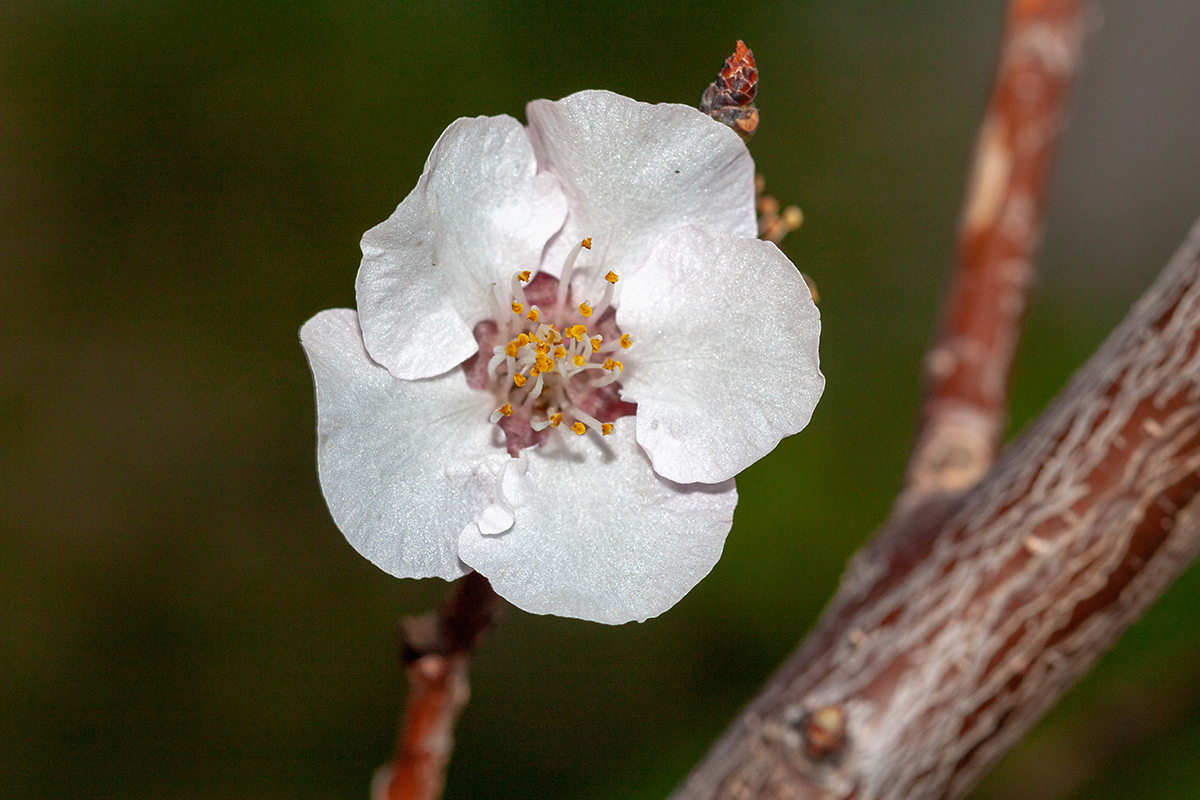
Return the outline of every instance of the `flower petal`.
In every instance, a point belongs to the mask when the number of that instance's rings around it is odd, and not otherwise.
[[[584,256],[584,263],[598,263],[622,276],[641,266],[659,237],[677,227],[688,224],[749,237],[756,236],[754,163],[743,141],[730,129],[691,107],[677,104],[649,105],[606,91],[583,91],[556,102],[537,99],[527,105],[530,134],[540,167],[554,173],[561,182],[571,208],[562,232],[552,241],[542,261],[543,270],[558,276],[568,250],[585,237],[594,237],[593,252]]]
[[[357,298],[366,346],[371,358],[402,379],[421,378],[443,373],[473,354],[478,349],[472,333],[475,324],[489,315],[488,294],[492,283],[507,284],[513,274],[525,270],[537,271],[545,243],[560,228],[566,213],[566,201],[553,175],[539,174],[527,133],[515,119],[503,116],[457,120],[447,128],[432,150],[418,184],[387,221],[366,232],[362,240],[363,260],[357,281]]]
[[[628,277],[616,318],[621,330],[631,335],[635,345],[626,353],[621,398],[637,404],[637,438],[659,474],[674,481],[714,483],[731,477],[772,450],[782,437],[798,432],[807,424],[825,385],[817,354],[821,320],[806,284],[792,263],[772,243],[687,228],[674,232],[659,243],[642,270]]]
[[[511,529],[497,535],[485,535],[476,524],[467,525],[459,541],[460,558],[490,579],[497,592],[516,606],[534,613],[563,615],[613,624],[657,616],[682,598],[716,564],[732,522],[737,493],[732,480],[715,485],[679,486],[656,475],[635,439],[631,425],[619,423],[610,437],[551,441],[540,448],[523,451],[518,462],[511,462],[497,480],[504,502],[512,508],[516,519]]]
[[[399,577],[441,577],[450,580],[471,571],[458,558],[457,541],[460,531],[490,503],[495,491],[489,459],[509,459],[502,449],[491,444],[492,427],[488,422],[492,397],[468,387],[460,370],[425,380],[401,381],[369,359],[363,344],[355,311],[335,308],[318,314],[302,326],[301,337],[316,383],[318,423],[318,469],[322,489],[333,519],[356,550],[386,572]]]

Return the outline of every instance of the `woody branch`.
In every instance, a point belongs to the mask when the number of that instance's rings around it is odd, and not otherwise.
[[[999,71],[979,145],[945,313],[926,365],[927,394],[903,492],[889,521],[854,559],[818,625],[672,798],[953,798],[962,796],[1096,660],[1200,551],[1200,224],[1152,288],[1040,419],[993,464],[1005,418],[1006,385],[1039,228],[1049,164],[1078,50],[1084,3],[1065,0],[1016,0],[1010,6]]]
[[[1048,410],[974,487],[962,495],[935,494],[889,521],[854,559],[816,629],[701,763],[674,798],[962,798],[975,783],[1149,606],[1200,550],[1200,224],[1156,283]]]
[[[401,655],[409,682],[408,702],[399,726],[393,761],[378,772],[372,786],[371,800],[436,800],[442,795],[447,767],[453,747],[453,728],[469,697],[468,670],[471,658],[484,632],[498,621],[503,605],[486,578],[474,571],[455,583],[439,612],[404,619],[401,624]]]

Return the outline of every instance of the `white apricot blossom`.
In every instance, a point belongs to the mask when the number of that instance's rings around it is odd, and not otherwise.
[[[319,477],[332,516],[354,548],[393,576],[455,578],[477,569],[509,601],[528,611],[617,623],[654,617],[684,596],[715,565],[732,524],[736,495],[733,476],[806,425],[825,384],[818,365],[819,316],[803,278],[775,245],[756,239],[754,162],[736,133],[688,106],[643,104],[605,91],[586,91],[560,100],[529,103],[527,128],[508,116],[459,119],[437,141],[417,185],[388,220],[364,234],[357,286],[358,308],[319,312],[300,332],[317,387]]]

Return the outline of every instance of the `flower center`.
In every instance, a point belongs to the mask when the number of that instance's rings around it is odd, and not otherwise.
[[[619,381],[625,366],[619,358],[632,344],[630,336],[619,331],[611,303],[618,276],[610,271],[604,276],[603,291],[597,303],[572,299],[570,281],[581,252],[592,247],[590,237],[574,247],[567,257],[559,281],[544,273],[532,278],[529,271],[513,274],[507,289],[493,284],[488,299],[493,318],[477,325],[475,334],[481,350],[466,366],[469,384],[492,391],[499,404],[490,419],[506,433],[509,454],[515,456],[520,449],[544,442],[551,429],[564,429],[582,437],[589,429],[605,436],[612,432],[615,419],[633,414],[637,406],[619,400]]]

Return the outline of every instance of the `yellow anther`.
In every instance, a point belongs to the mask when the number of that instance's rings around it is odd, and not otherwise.
[[[619,278],[615,272],[610,271],[605,275],[605,280],[611,284],[615,284]]]
[[[553,370],[554,366],[553,361],[539,352],[535,358],[538,369],[542,372],[549,372]]]
[[[603,368],[610,371],[614,370],[619,370],[623,373],[623,364],[610,358],[605,361],[603,365]]]
[[[550,352],[550,343],[543,341],[539,341],[535,347],[536,352],[541,355],[545,355]]]
[[[582,355],[577,355],[573,357],[573,362],[576,367],[583,367],[585,360]]]
[[[530,271],[526,270],[519,273],[517,277],[520,282],[525,283],[529,282],[531,274]]]
[[[513,414],[513,409],[511,405],[506,403],[498,410],[504,416],[509,416]]]
[[[587,333],[587,329],[583,324],[574,326],[565,329],[564,334],[568,337],[580,341]]]
[[[531,342],[532,340],[527,334],[523,333],[517,337],[516,342],[518,347],[522,347]]]
[[[602,337],[597,336],[590,339],[592,351],[595,352],[599,350],[602,344]]]
[[[511,305],[512,312],[519,315],[523,313],[524,309],[523,305],[519,303],[514,301]]]
[[[623,349],[627,349],[631,346],[632,342],[631,338],[629,334],[622,334],[619,341],[620,345]]]
[[[581,422],[577,421],[570,426],[571,430],[578,435],[582,436],[586,431],[586,426]]]
[[[589,237],[582,240],[581,245],[584,249],[591,249],[592,239]]]
[[[553,354],[554,358],[559,359],[563,359],[566,355],[566,351],[561,345],[555,348]]]
[[[514,384],[518,387],[522,387],[526,384],[527,380],[525,376],[520,374],[516,374],[513,378]]]
[[[552,427],[557,427],[561,424],[562,420],[562,413],[556,413],[549,416],[549,422]]]
[[[530,369],[530,378],[536,378],[540,374],[540,370],[535,366]]]
[[[515,358],[518,354],[519,344],[518,340],[513,340],[506,345],[505,352],[507,356]]]
[[[579,305],[578,310],[580,314],[584,317],[590,317],[593,312],[593,310],[585,301]]]
[[[602,423],[601,429],[602,431],[602,435],[606,436],[610,434],[614,428],[614,425],[611,423]]]
[[[539,311],[536,307],[532,307],[525,318],[535,323],[539,321]]]

